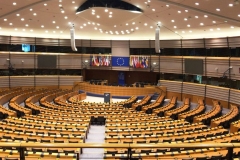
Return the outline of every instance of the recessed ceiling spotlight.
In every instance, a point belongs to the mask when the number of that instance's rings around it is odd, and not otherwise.
[[[70,25],[73,23],[69,22],[67,23]]]
[[[189,23],[187,26],[188,27],[190,27]]]
[[[174,26],[174,28],[177,28],[177,26]]]
[[[44,25],[41,25],[41,28],[44,28]]]
[[[95,12],[92,12],[92,15],[95,15]]]
[[[108,12],[108,9],[105,9],[105,12]]]
[[[188,10],[185,10],[185,12],[188,12]]]
[[[59,7],[62,7],[62,4],[59,4]]]
[[[109,14],[112,14],[112,12],[109,12]]]
[[[154,7],[152,10],[153,11],[155,11]]]
[[[220,28],[217,28],[217,30],[220,30]]]
[[[200,25],[205,25],[202,23],[200,23]]]
[[[167,7],[169,7],[168,3],[166,6]]]
[[[46,2],[45,4],[44,2],[44,6],[47,6]]]
[[[73,5],[75,2],[76,1],[72,1]]]
[[[65,11],[63,10],[61,10],[61,13],[65,13]]]
[[[229,7],[233,7],[233,4],[229,4]]]
[[[240,17],[240,14],[238,14],[238,17]]]
[[[81,29],[84,27],[80,26]]]
[[[92,12],[95,12],[94,8],[93,10],[92,8]]]
[[[229,27],[233,29],[235,27],[233,26]]]
[[[38,14],[34,13],[32,14],[35,16]]]
[[[134,31],[133,27],[131,30],[132,31]]]
[[[56,26],[57,29],[59,29],[59,26]]]
[[[195,5],[199,5],[198,1],[197,3],[196,1]]]
[[[117,27],[115,24],[114,27]]]
[[[94,21],[93,23],[92,21],[92,25],[95,25]]]
[[[218,9],[217,7],[216,11],[220,11],[219,7]]]
[[[181,13],[181,11],[178,11],[178,13]]]
[[[66,16],[63,18],[68,19],[68,17]]]
[[[52,23],[57,23],[54,21],[52,21]]]
[[[32,11],[34,9],[31,8],[28,10]]]
[[[128,25],[128,23],[125,24]]]
[[[4,21],[7,21],[7,19],[4,19]]]
[[[138,30],[140,28],[137,27],[134,29]]]
[[[48,30],[44,31],[47,33],[48,33]]]
[[[132,25],[135,25],[135,22],[132,22]]]
[[[198,18],[198,16],[195,16],[195,18]]]
[[[99,25],[101,24],[97,23],[98,26],[101,26]],[[95,24],[94,21],[93,24]]]
[[[151,30],[153,27],[154,26],[150,26]]]
[[[193,31],[189,30],[190,33],[193,33],[191,32]]]
[[[13,1],[13,5],[16,5],[18,3],[14,2]]]
[[[83,25],[86,26],[85,22]]]
[[[88,22],[88,24],[91,24],[91,22]]]
[[[28,27],[30,25],[27,24],[24,26]]]
[[[213,29],[210,29],[210,31],[213,31]]]
[[[21,18],[21,21],[24,21],[24,18]]]
[[[176,22],[173,20],[171,20],[171,22]]]
[[[20,14],[16,14],[16,16],[20,16]]]
[[[93,28],[96,30],[97,30],[97,27]]]
[[[145,26],[147,26],[147,23],[144,23]]]
[[[11,23],[9,23],[9,25],[14,25]]]
[[[185,18],[183,19],[186,21],[189,19]]]
[[[95,17],[100,18],[100,16],[98,15]]]
[[[212,21],[212,23],[216,23],[216,21]]]
[[[77,9],[79,7],[76,6],[73,8]]]
[[[203,16],[206,18],[209,16],[205,15]]]
[[[112,15],[109,15],[109,18],[112,18]]]

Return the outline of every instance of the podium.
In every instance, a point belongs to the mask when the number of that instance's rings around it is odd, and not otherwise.
[[[111,93],[104,93],[104,103],[110,103],[111,101]]]

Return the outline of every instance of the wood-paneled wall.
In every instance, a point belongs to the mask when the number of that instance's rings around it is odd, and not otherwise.
[[[240,100],[239,102],[240,96],[240,90],[233,89],[222,87],[213,86],[209,85],[192,83],[183,82],[175,81],[159,80],[159,83],[167,88],[167,98],[171,98],[173,96],[178,96],[180,100],[182,96],[182,100],[186,97],[191,98],[192,103],[193,102],[197,102],[197,99],[200,98],[205,99],[206,104],[211,105],[212,105],[212,100],[217,100],[221,103],[223,107],[228,108],[230,103],[231,104],[235,104],[240,105]]]
[[[109,83],[118,83],[118,75],[119,71],[107,70],[85,70],[85,80],[97,79],[101,79],[108,80]],[[157,74],[159,73],[153,72],[140,72],[134,71],[136,72],[128,71],[124,71],[125,75],[125,83],[128,84],[132,84],[136,82],[142,81],[149,82],[157,82]]]

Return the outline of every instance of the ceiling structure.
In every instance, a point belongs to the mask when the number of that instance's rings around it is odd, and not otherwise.
[[[155,40],[155,31],[158,22],[161,22],[160,40],[173,39],[191,39],[206,38],[223,37],[240,36],[240,0],[122,0],[115,0],[113,1],[126,2],[138,8],[142,11],[137,13],[109,6],[106,1],[111,0],[99,0],[107,5],[99,6],[94,5],[77,14],[77,10],[85,3],[92,0],[19,0],[0,0],[0,35],[5,35],[29,37],[57,38],[70,39],[70,29],[73,23],[75,27],[75,35],[76,39],[90,39],[113,40]]]

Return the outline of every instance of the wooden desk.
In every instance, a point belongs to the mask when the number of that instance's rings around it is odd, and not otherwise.
[[[81,90],[85,90],[83,91],[88,92],[102,95],[105,93],[111,93],[111,95],[116,96],[135,96],[144,95],[153,94],[156,92],[161,92],[163,90],[166,91],[166,87],[164,88],[163,86],[162,90],[160,88],[159,90],[159,86],[141,87],[129,87],[111,86],[106,86],[90,84],[86,82],[78,82],[73,86],[77,86],[73,89],[76,91]]]

